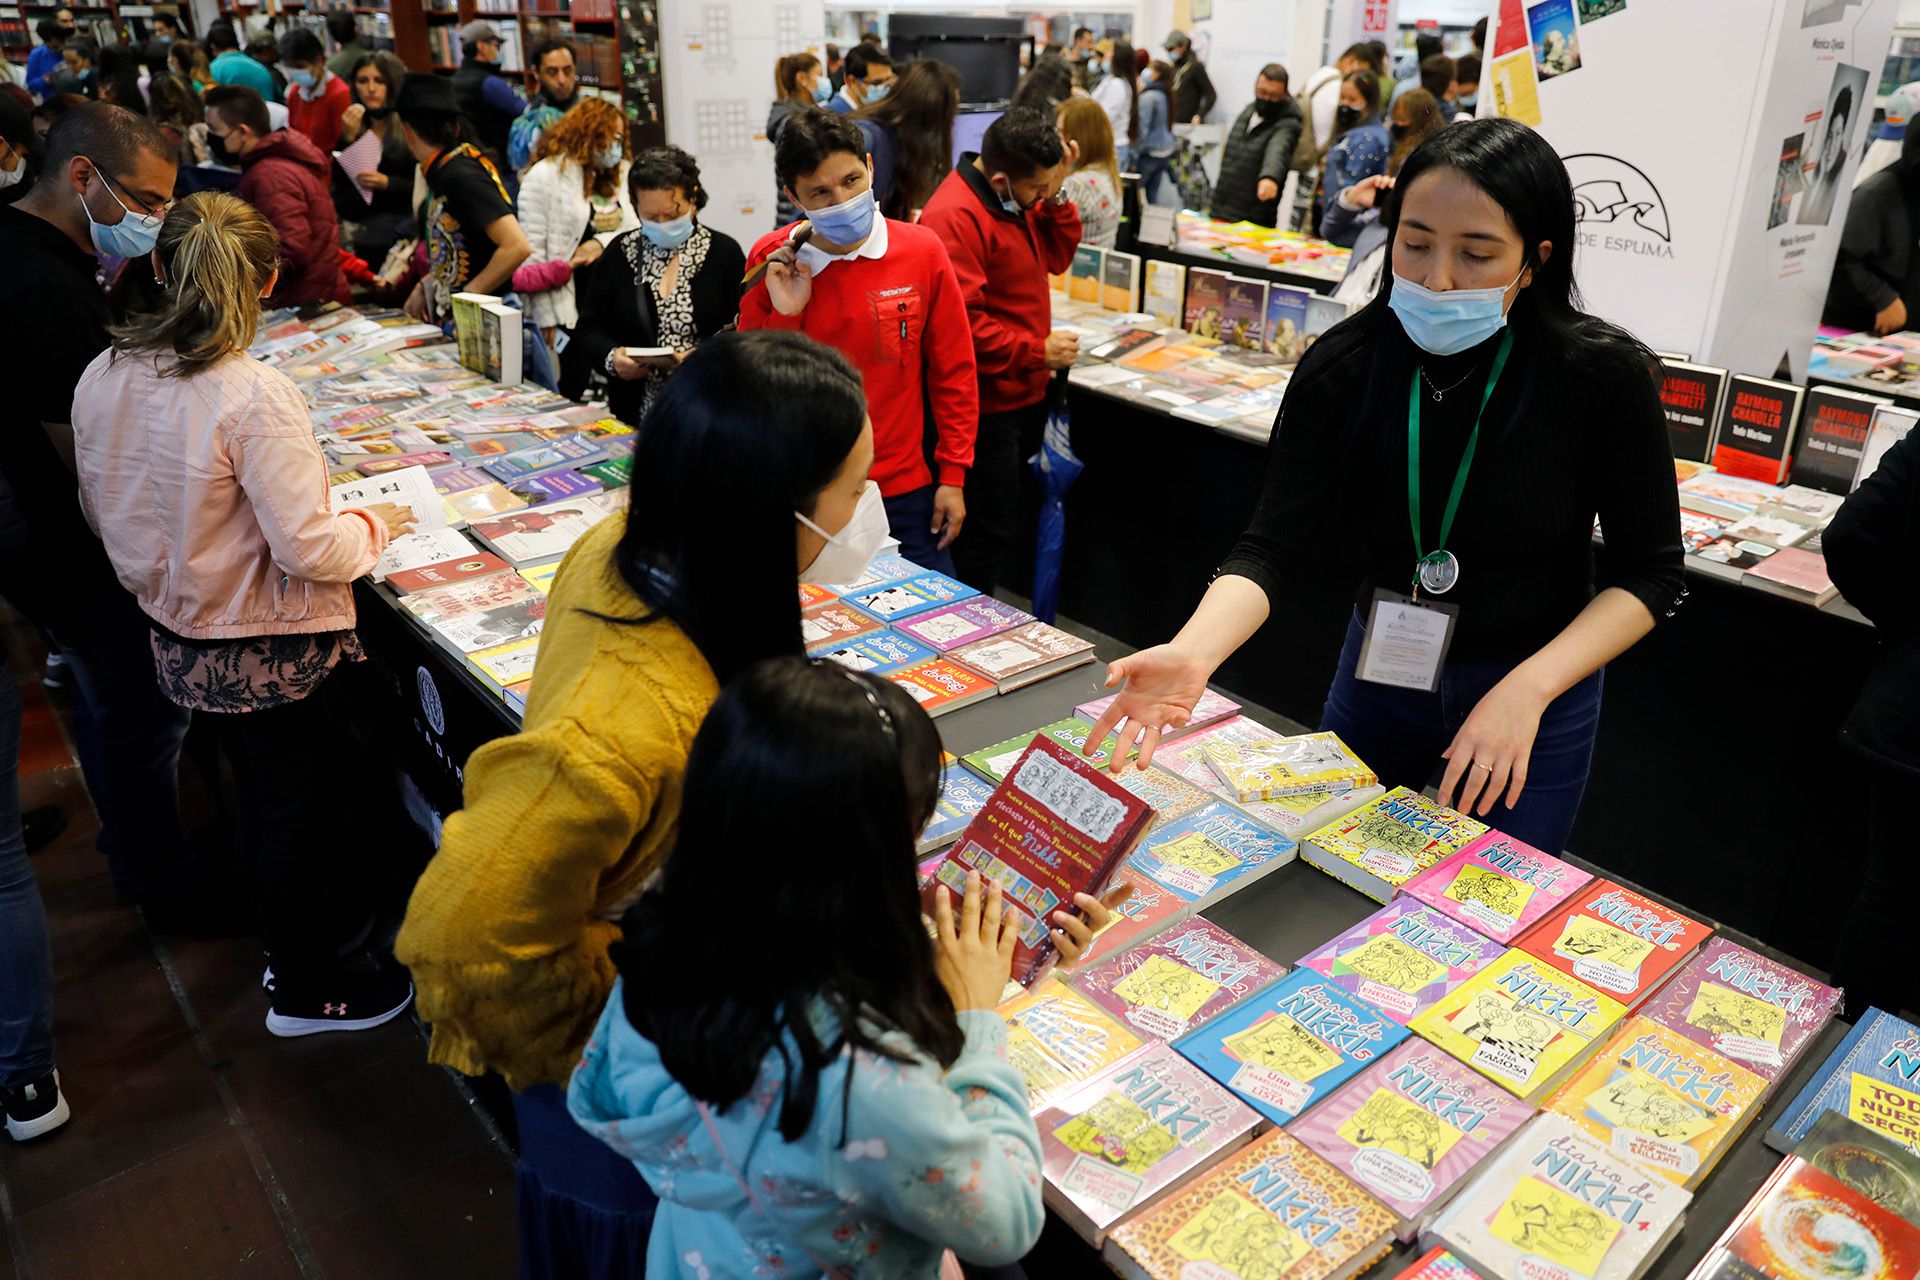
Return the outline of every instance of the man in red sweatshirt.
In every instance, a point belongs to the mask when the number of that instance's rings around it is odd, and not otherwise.
[[[920,225],[935,232],[948,249],[965,300],[978,374],[981,412],[969,496],[970,516],[966,534],[952,549],[958,577],[985,593],[994,590],[1012,556],[1023,477],[1022,459],[1037,449],[1046,417],[1050,372],[1072,366],[1079,352],[1073,332],[1052,330],[1048,275],[1067,271],[1081,236],[1081,222],[1075,207],[1058,196],[1078,154],[1063,140],[1051,116],[1033,107],[1008,110],[986,130],[980,154],[964,153],[922,210]]]
[[[953,572],[948,548],[967,518],[964,489],[973,459],[979,399],[965,303],[941,239],[922,227],[881,217],[875,204],[863,135],[849,118],[811,107],[788,118],[776,149],[776,176],[806,220],[762,237],[748,256],[748,273],[767,262],[767,272],[741,298],[739,327],[795,330],[837,349],[862,373],[876,452],[870,475],[879,487],[892,531],[906,559],[941,572]],[[929,415],[934,429],[934,467],[930,470],[925,445]],[[804,224],[812,228],[806,243],[796,249],[788,240]]]

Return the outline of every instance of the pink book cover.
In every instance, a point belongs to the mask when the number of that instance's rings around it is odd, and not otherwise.
[[[1322,974],[1348,994],[1376,1008],[1403,1026],[1505,952],[1506,948],[1413,899],[1401,896],[1300,961],[1301,965]]]
[[[1788,1072],[1802,1050],[1837,1012],[1842,992],[1724,938],[1711,939],[1641,1011],[1643,1016],[1736,1062],[1773,1084]]]
[[[1034,621],[1032,615],[990,596],[975,596],[894,623],[896,629],[942,653]]]
[[[1410,1038],[1338,1090],[1328,1100],[1288,1126],[1288,1131],[1400,1216],[1399,1239],[1413,1240],[1425,1216],[1446,1199],[1452,1187],[1494,1153],[1536,1110],[1441,1050],[1418,1038]]]
[[[1279,738],[1281,734],[1248,717],[1236,715],[1197,731],[1182,735],[1175,741],[1163,744],[1152,761],[1201,789],[1213,792],[1220,787],[1220,779],[1205,757],[1204,746],[1209,740],[1237,744]]]
[[[1509,946],[1530,927],[1593,879],[1592,875],[1501,831],[1490,830],[1454,855],[1417,876],[1402,891],[1498,942]]]
[[[1071,976],[1068,981],[1085,996],[1137,1032],[1163,1041],[1177,1038],[1244,997],[1285,976],[1286,969],[1208,920],[1193,918]]]
[[[1125,867],[1113,877],[1115,885],[1126,879],[1133,885],[1133,891],[1124,902],[1114,909],[1115,920],[1095,937],[1087,964],[1100,963],[1186,919],[1190,912],[1190,904],[1177,893],[1140,874],[1128,874]]]
[[[1237,714],[1242,705],[1209,689],[1202,694],[1187,724],[1171,731],[1173,736],[1181,736],[1201,730]],[[1075,714],[1089,723],[1095,723],[1118,695],[1106,696],[1076,707]]]

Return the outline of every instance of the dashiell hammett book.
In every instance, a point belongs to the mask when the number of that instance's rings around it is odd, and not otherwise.
[[[1304,1113],[1407,1037],[1406,1030],[1309,970],[1301,969],[1272,987],[1239,1003],[1173,1044],[1175,1048],[1276,1124],[1285,1124]]]
[[[1396,1237],[1410,1243],[1455,1187],[1503,1146],[1534,1113],[1533,1108],[1420,1039],[1407,1040],[1340,1089],[1329,1100],[1289,1126],[1289,1131],[1397,1214]]]
[[[1196,915],[1292,861],[1296,848],[1293,842],[1224,802],[1216,801],[1186,816],[1152,829],[1128,863],[1128,875],[1138,873],[1185,898]]]
[[[1745,1067],[1772,1084],[1783,1078],[1809,1044],[1836,1014],[1842,992],[1722,937],[1709,940],[1684,968],[1641,1009],[1647,1017]]]
[[[1622,1000],[1629,1010],[1637,1008],[1666,978],[1690,958],[1713,932],[1712,926],[1654,902],[1614,882],[1596,878],[1522,937],[1517,946],[1538,958]]]
[[[1190,1180],[1156,1206],[1114,1228],[1102,1253],[1103,1260],[1126,1280],[1346,1280],[1373,1265],[1389,1249],[1395,1216],[1286,1131],[1275,1129],[1235,1153],[1204,1176]]]
[[[1051,978],[1005,1001],[996,1009],[1008,1028],[1007,1059],[1021,1074],[1027,1086],[1030,1111],[1036,1113],[1101,1074],[1145,1043],[1078,993]]]
[[[1559,1116],[1541,1115],[1527,1124],[1420,1235],[1422,1245],[1443,1245],[1484,1276],[1515,1280],[1637,1280],[1664,1251],[1682,1226],[1692,1194],[1599,1146]]]
[[[1302,859],[1384,904],[1415,877],[1486,833],[1487,825],[1446,807],[1407,787],[1397,787],[1369,803],[1331,822],[1308,837],[1302,848]]]
[[[1690,1273],[1688,1280],[1908,1280],[1920,1273],[1920,1230],[1838,1179],[1798,1158],[1789,1158],[1781,1164]]]
[[[1412,1030],[1522,1098],[1538,1104],[1586,1060],[1627,1012],[1616,1000],[1518,950],[1509,950],[1411,1021]]]
[[[1531,927],[1593,879],[1592,875],[1507,834],[1492,829],[1457,854],[1416,877],[1405,886],[1405,893],[1504,945],[1511,945]]]
[[[1178,1038],[1228,1007],[1285,976],[1286,969],[1208,920],[1192,918],[1068,977],[1069,984],[1137,1032],[1161,1041]]]
[[[1045,1203],[1086,1241],[1098,1248],[1115,1222],[1152,1207],[1181,1184],[1195,1178],[1250,1141],[1261,1118],[1165,1044],[1153,1042],[1035,1116],[1042,1143]]]
[[[1418,902],[1402,896],[1299,961],[1301,965],[1325,976],[1330,982],[1404,1025],[1487,965],[1502,957],[1506,949]]]
[[[1766,1133],[1767,1146],[1785,1153],[1810,1131],[1822,1113],[1834,1110],[1920,1154],[1920,1029],[1880,1009],[1870,1007]]]
[[[1638,1162],[1675,1184],[1691,1189],[1700,1183],[1758,1113],[1767,1085],[1760,1077],[1654,1022],[1635,1016],[1548,1101],[1544,1110],[1563,1116],[1615,1154]]]

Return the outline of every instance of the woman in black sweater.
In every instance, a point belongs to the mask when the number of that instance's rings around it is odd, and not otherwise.
[[[407,69],[395,54],[383,51],[363,56],[354,64],[350,77],[354,100],[342,117],[341,147],[345,148],[371,129],[382,141],[376,170],[348,176],[337,162],[331,166],[331,196],[340,220],[354,224],[352,250],[377,274],[395,242],[414,233],[416,220],[413,203],[416,163],[406,145],[393,109]],[[359,178],[373,194],[370,201],[362,197],[351,178]]]
[[[636,427],[668,376],[697,344],[726,328],[736,318],[746,257],[736,240],[699,222],[696,214],[709,200],[693,157],[676,146],[647,149],[635,158],[629,173],[630,197],[642,227],[614,239],[599,261],[582,306],[579,322],[562,358],[571,374],[597,370],[609,378],[608,407],[620,419]],[[640,361],[625,354],[628,347],[671,348],[674,356]]]
[[[1625,332],[1580,311],[1572,277],[1573,203],[1566,169],[1537,133],[1506,119],[1466,122],[1433,136],[1408,158],[1386,214],[1390,270],[1371,304],[1323,337],[1301,361],[1276,421],[1265,490],[1249,529],[1176,639],[1111,665],[1109,683],[1128,682],[1089,741],[1124,719],[1122,746],[1141,738],[1144,765],[1164,726],[1183,724],[1214,670],[1296,595],[1315,591],[1353,599],[1356,609],[1322,719],[1391,786],[1423,787],[1444,762],[1439,798],[1551,853],[1563,849],[1585,787],[1598,720],[1602,667],[1675,611],[1684,595],[1674,472],[1649,352]],[[1592,536],[1597,515],[1606,541],[1598,578]],[[1444,642],[1414,643],[1452,624]]]

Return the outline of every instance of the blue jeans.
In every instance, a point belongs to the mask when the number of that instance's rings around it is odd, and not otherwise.
[[[1354,673],[1366,632],[1358,612],[1350,623],[1320,727],[1334,732],[1378,773],[1382,785],[1422,789],[1443,763],[1440,757],[1475,706],[1516,664],[1508,662],[1446,663],[1437,693],[1426,693],[1358,680]],[[1542,715],[1528,765],[1527,783],[1517,805],[1510,809],[1500,801],[1486,814],[1472,815],[1505,832],[1556,856],[1564,850],[1588,782],[1598,727],[1603,673],[1596,672],[1557,698]]]
[[[1143,201],[1150,204],[1177,203],[1177,200],[1164,200],[1160,198],[1162,194],[1172,196],[1172,192],[1161,193],[1161,186],[1168,180],[1173,156],[1155,156],[1143,153],[1138,156],[1136,168],[1141,177],[1140,190]]]
[[[883,499],[891,533],[900,543],[900,556],[925,568],[952,576],[955,568],[949,551],[938,547],[938,536],[930,532],[934,511],[934,486],[927,486]]]
[[[12,675],[0,666],[0,1088],[18,1087],[47,1075],[53,1067],[53,977],[47,921],[22,834],[17,770],[22,721],[22,702]]]

